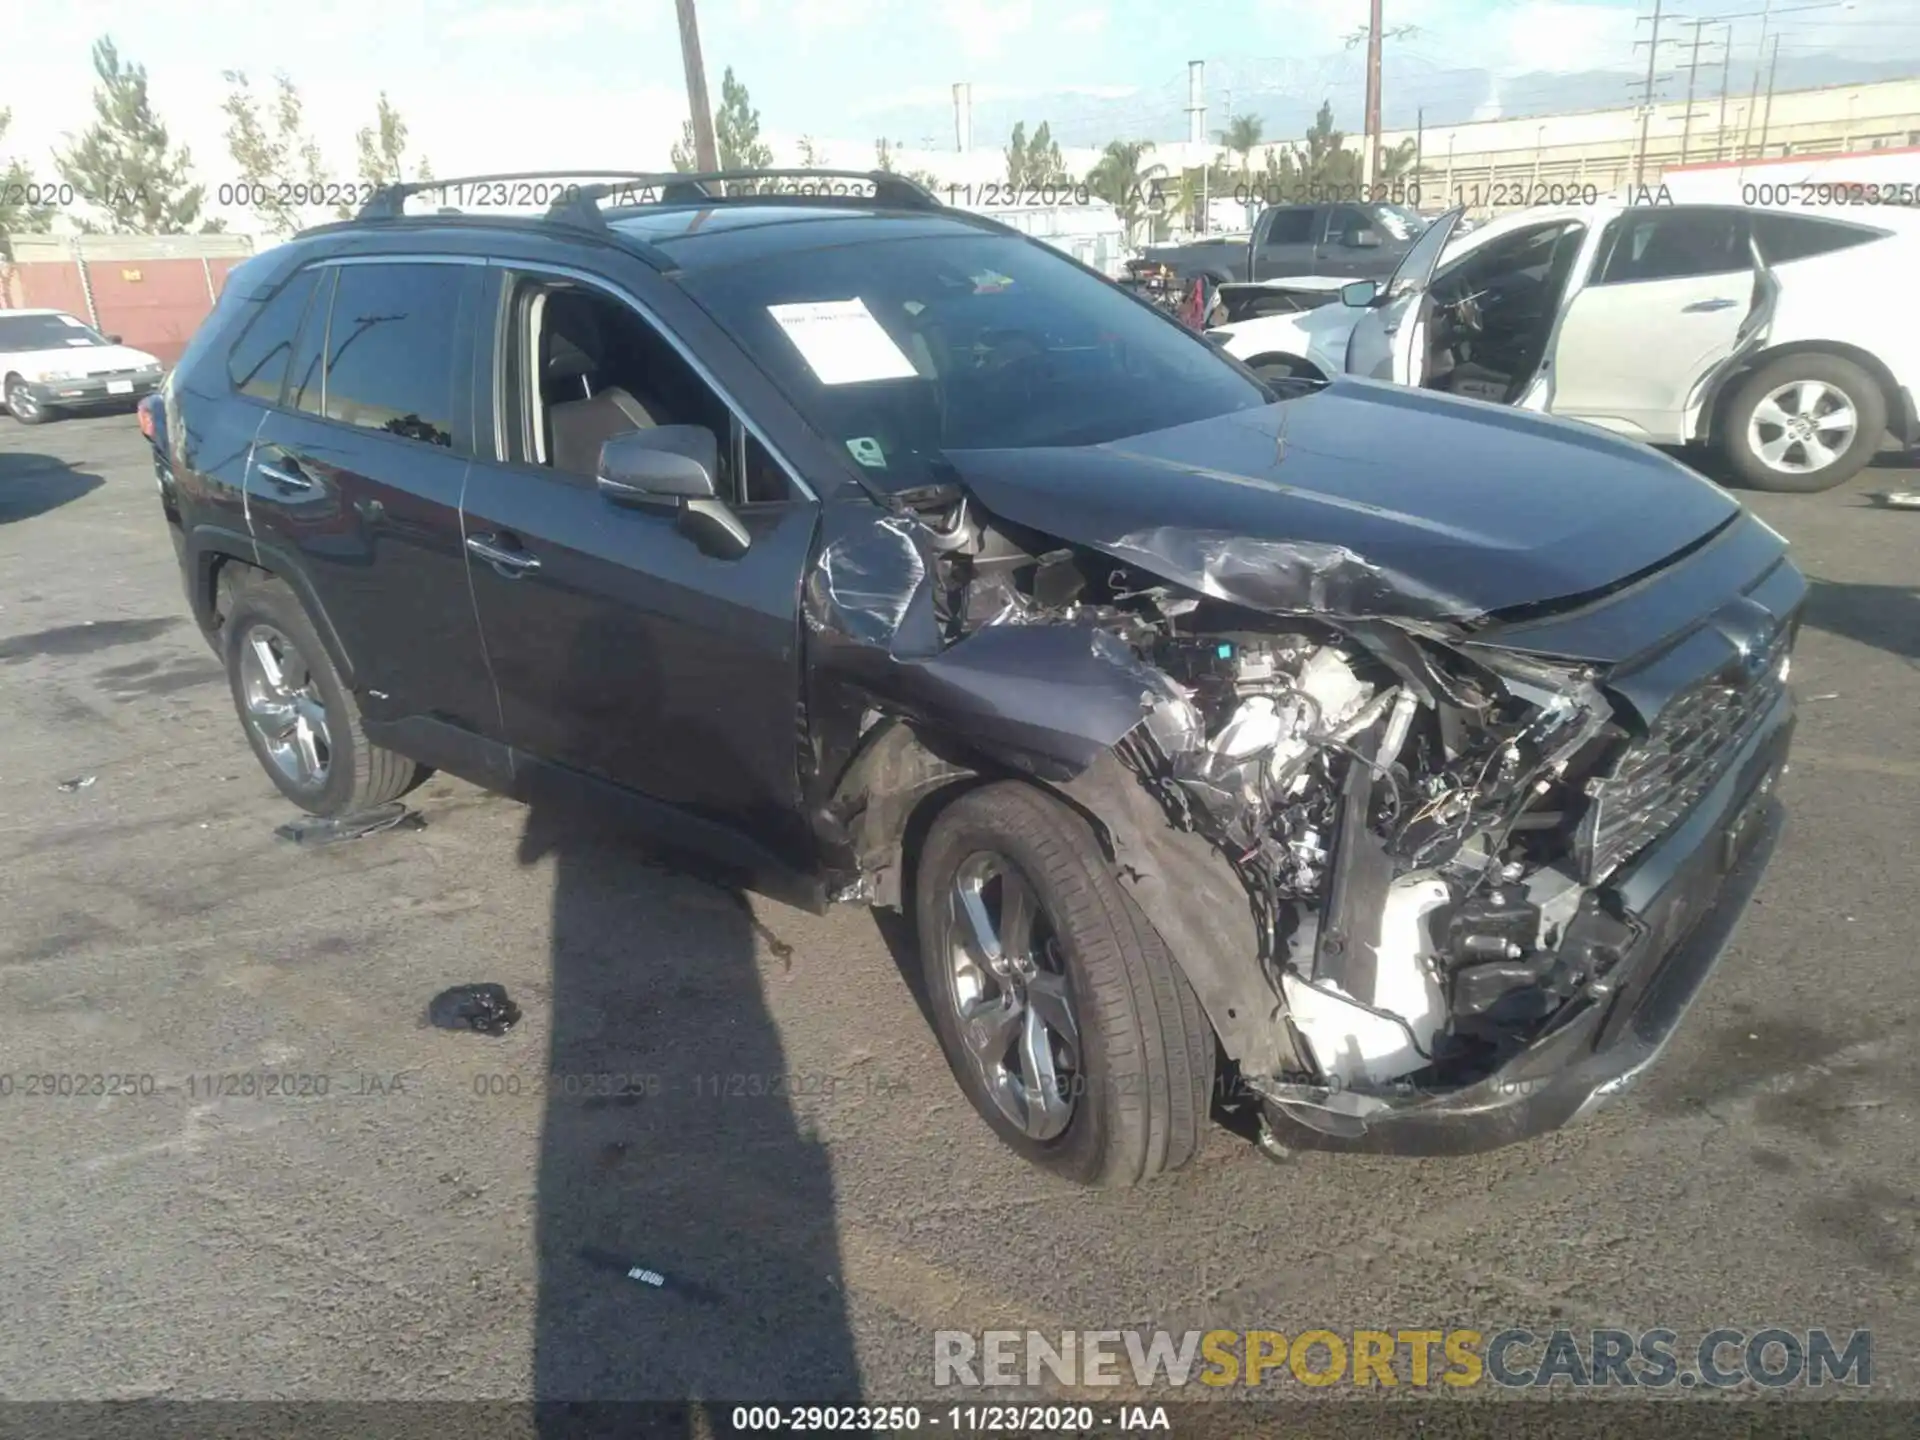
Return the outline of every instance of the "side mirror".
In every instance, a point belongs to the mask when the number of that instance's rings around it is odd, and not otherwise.
[[[103,337],[111,344],[118,345],[123,343],[123,337],[118,334],[108,334]]]
[[[718,438],[706,427],[674,425],[628,431],[606,440],[601,447],[596,484],[602,495],[615,504],[649,504],[717,497],[716,473],[719,467]]]
[[[1381,247],[1383,240],[1379,231],[1370,227],[1349,232],[1345,242],[1349,248],[1369,249]]]
[[[718,492],[719,442],[713,431],[701,426],[671,425],[625,432],[602,443],[595,486],[610,503],[626,508],[668,509],[677,513],[681,530],[705,552],[727,559],[746,552],[752,537]]]
[[[1355,308],[1365,308],[1372,305],[1379,293],[1380,287],[1376,280],[1360,280],[1343,285],[1338,292],[1341,303],[1345,306]]]

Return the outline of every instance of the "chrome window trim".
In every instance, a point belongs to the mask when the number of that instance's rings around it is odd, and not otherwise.
[[[322,257],[301,268],[321,268],[381,264],[433,264],[485,266],[491,262],[482,257],[434,253],[394,252],[374,255],[357,255]]]

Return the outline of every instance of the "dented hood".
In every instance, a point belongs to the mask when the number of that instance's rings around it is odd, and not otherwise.
[[[1574,422],[1349,377],[1295,400],[1095,446],[1046,449],[951,451],[948,457],[977,501],[1005,520],[1102,552],[1164,580],[1260,610],[1363,618],[1458,619],[1589,594],[1657,565],[1727,523],[1741,508],[1727,493],[1661,453]]]

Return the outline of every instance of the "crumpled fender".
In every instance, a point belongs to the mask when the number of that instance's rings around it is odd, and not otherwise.
[[[842,711],[873,706],[936,726],[963,741],[966,747],[1032,775],[1061,780],[1079,772],[1131,730],[1160,701],[1179,697],[1168,678],[1143,662],[1128,647],[1094,624],[1005,624],[986,626],[947,645],[940,636],[932,598],[932,575],[913,521],[897,516],[858,525],[826,542],[806,579],[803,612],[819,664],[821,692],[814,698]]]
[[[1155,798],[1109,753],[1071,780],[1054,787],[1091,821],[1112,856],[1121,883],[1160,936],[1198,998],[1227,1054],[1248,1074],[1273,1075],[1304,1068],[1294,1054],[1282,1015],[1283,1001],[1258,962],[1259,936],[1248,892],[1223,855],[1201,833],[1173,829]]]

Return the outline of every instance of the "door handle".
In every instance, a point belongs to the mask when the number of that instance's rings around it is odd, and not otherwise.
[[[315,488],[315,482],[290,464],[286,466],[278,466],[256,460],[255,468],[258,473],[282,488],[294,491],[308,491]]]
[[[502,544],[501,537],[491,534],[469,536],[464,543],[470,552],[486,561],[507,578],[515,578],[540,568],[540,559],[526,551]]]
[[[1740,302],[1731,298],[1713,298],[1692,303],[1683,307],[1682,313],[1702,313],[1722,310],[1736,306]]]

